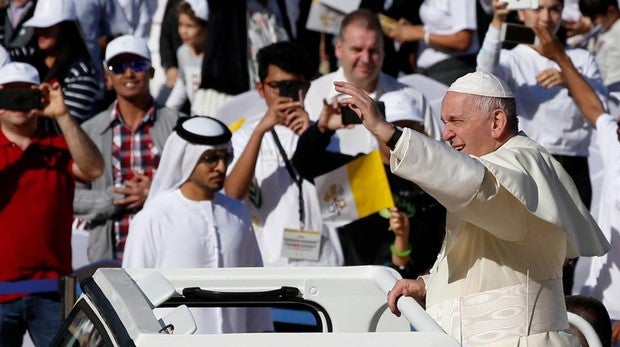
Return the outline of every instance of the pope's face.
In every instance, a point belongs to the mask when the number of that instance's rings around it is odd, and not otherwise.
[[[481,108],[474,104],[474,96],[468,94],[453,92],[447,92],[442,104],[441,117],[444,123],[443,140],[448,141],[453,148],[466,154],[478,157],[490,153],[496,149],[496,143],[492,135],[493,123],[489,115],[484,114]]]

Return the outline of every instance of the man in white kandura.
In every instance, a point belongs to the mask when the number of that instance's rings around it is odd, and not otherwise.
[[[242,203],[219,192],[223,187],[228,165],[233,157],[230,132],[224,124],[210,117],[193,117],[182,119],[166,142],[158,170],[155,176],[144,208],[133,218],[123,258],[123,268],[209,268],[262,266],[262,261],[248,210]],[[199,333],[256,332],[273,330],[272,321],[269,310],[264,308],[192,308]]]

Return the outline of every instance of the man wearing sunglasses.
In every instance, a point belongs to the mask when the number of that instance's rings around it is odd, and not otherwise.
[[[145,206],[133,219],[123,259],[123,267],[136,268],[193,268],[248,267],[262,266],[260,253],[247,207],[242,203],[219,192],[223,187],[227,168],[233,157],[230,132],[224,124],[214,118],[201,116],[184,119],[178,124],[166,143],[159,168],[155,176]],[[215,333],[260,332],[273,330],[269,308],[213,308],[209,309],[191,309],[197,325],[197,333]]]
[[[322,222],[316,190],[312,184],[300,178],[290,161],[296,148],[298,136],[308,128],[310,123],[308,114],[303,107],[303,97],[307,88],[306,78],[308,74],[302,49],[289,42],[280,42],[262,48],[257,55],[259,80],[255,86],[268,108],[266,112],[254,118],[233,134],[232,143],[236,152],[241,154],[232,164],[225,186],[226,194],[237,199],[245,200],[250,209],[265,266],[329,266],[342,265],[342,254],[336,234],[332,235]],[[300,234],[316,236],[311,240],[307,239],[303,252],[295,252],[293,240]]]
[[[122,259],[124,246],[132,216],[141,209],[148,194],[152,178],[158,166],[160,157],[166,140],[180,115],[177,111],[169,109],[155,103],[149,89],[149,82],[153,75],[150,52],[144,40],[131,35],[124,35],[110,42],[105,51],[105,72],[106,84],[116,92],[116,101],[107,109],[81,125],[103,154],[105,162],[104,174],[89,185],[77,186],[74,206],[76,217],[85,222],[89,231],[88,257],[91,262],[107,259]]]

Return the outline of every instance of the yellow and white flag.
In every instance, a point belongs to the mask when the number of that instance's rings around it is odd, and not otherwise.
[[[314,179],[316,189],[321,207],[322,218],[327,222],[336,226],[347,224],[352,221],[367,216],[380,210],[394,206],[394,202],[379,151],[376,150],[352,161],[347,164]]]

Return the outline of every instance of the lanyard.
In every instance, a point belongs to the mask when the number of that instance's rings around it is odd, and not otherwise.
[[[271,129],[271,133],[273,137],[275,143],[284,161],[287,170],[290,176],[297,185],[299,190],[299,211],[300,227],[300,231],[304,229],[305,219],[305,212],[303,196],[302,189],[302,185],[303,179],[296,171],[289,159],[276,133],[275,129]]]

